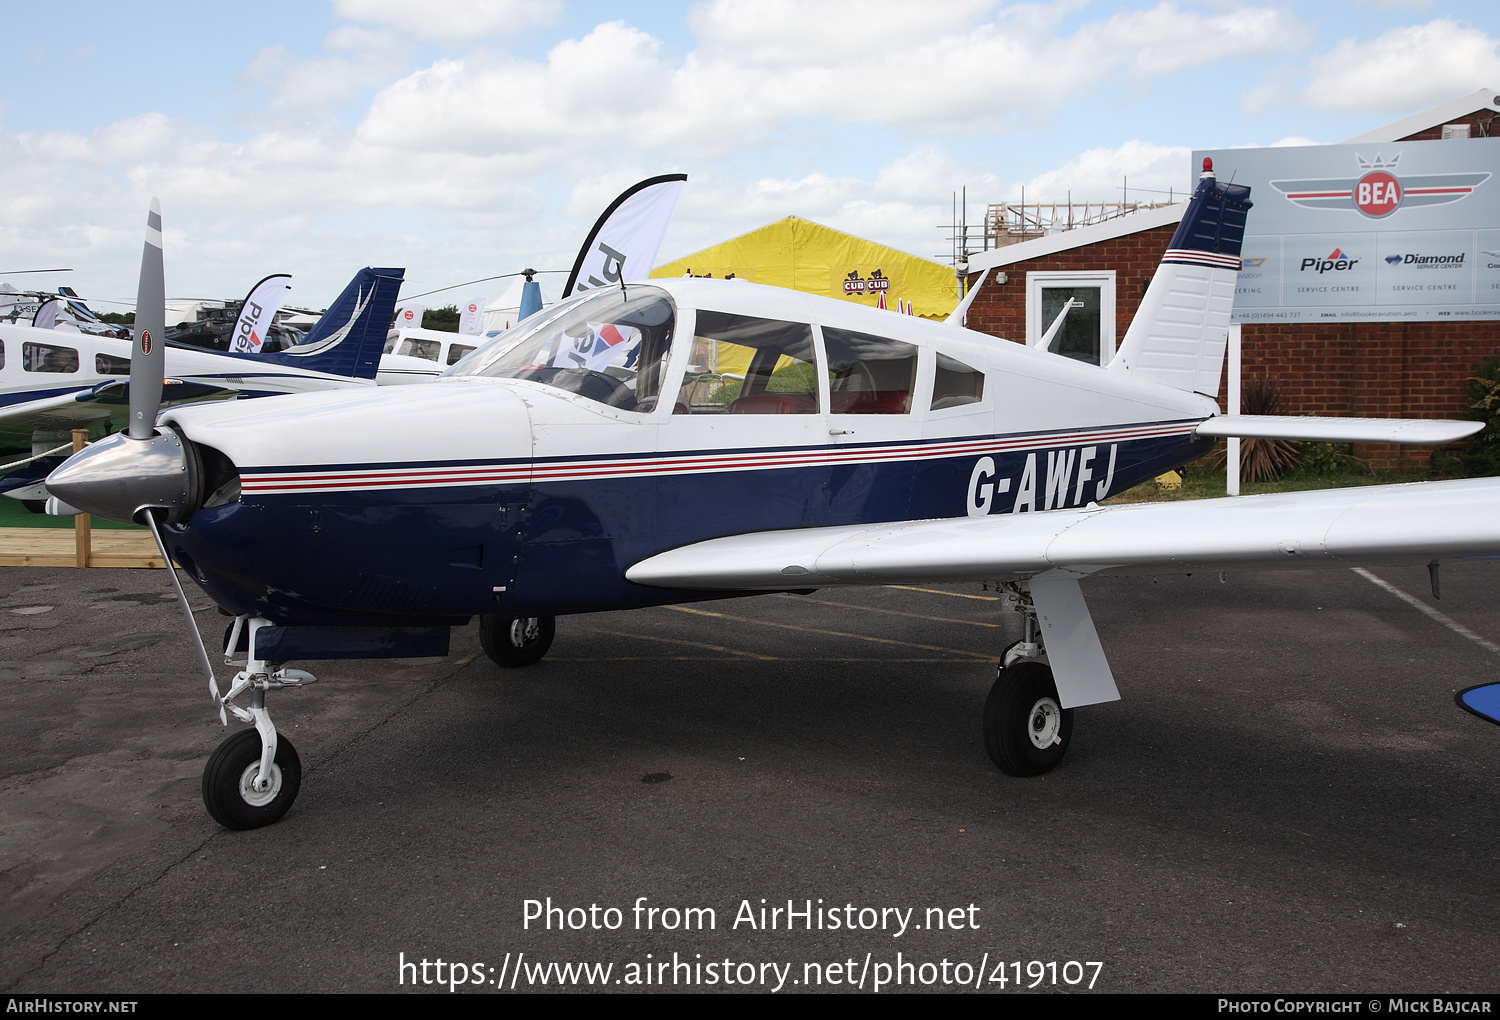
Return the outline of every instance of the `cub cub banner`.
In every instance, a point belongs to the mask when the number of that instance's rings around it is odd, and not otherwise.
[[[595,225],[581,249],[562,294],[566,298],[579,291],[645,280],[649,277],[686,178],[686,174],[669,174],[648,179],[629,188],[612,203]]]
[[[259,354],[269,329],[289,287],[290,274],[274,274],[265,278],[254,286],[245,300],[231,337],[229,350],[233,353]]]

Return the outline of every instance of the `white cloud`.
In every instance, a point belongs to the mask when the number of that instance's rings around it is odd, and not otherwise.
[[[561,0],[413,0],[334,0],[334,12],[341,18],[384,26],[435,42],[452,44],[476,40],[481,37],[513,35],[531,28],[552,23],[560,17],[564,8]]]
[[[1209,16],[1168,3],[1086,24],[1069,36],[1056,36],[1056,21],[1069,5],[1007,7],[988,23],[975,20],[990,4],[916,5],[879,0],[872,10],[829,4],[800,5],[784,0],[715,0],[691,16],[702,46],[675,63],[663,56],[659,40],[620,21],[599,26],[585,37],[557,44],[544,61],[444,61],[388,87],[377,98],[361,131],[372,140],[406,133],[417,145],[466,151],[487,147],[623,144],[706,158],[764,143],[790,121],[814,117],[925,134],[942,132],[989,133],[1045,117],[1067,100],[1094,92],[1111,73],[1143,80],[1230,57],[1278,52],[1301,42],[1303,26],[1280,10],[1237,7]]]
[[[1027,202],[1066,202],[1071,193],[1072,201],[1119,202],[1123,196],[1130,201],[1164,201],[1185,197],[1184,189],[1191,186],[1190,168],[1191,148],[1164,146],[1132,139],[1118,147],[1090,149],[1070,159],[1061,166],[1038,175],[1024,183]],[[1016,183],[1006,189],[1005,198],[1010,201],[1019,201],[1022,184]],[[1128,185],[1129,193],[1122,191]]]
[[[1476,90],[1500,84],[1500,41],[1479,29],[1444,18],[1419,25],[1397,27],[1369,41],[1345,39],[1326,52],[1311,58],[1305,78],[1284,69],[1245,94],[1242,107],[1255,115],[1275,106],[1300,105],[1316,109],[1348,111],[1410,112],[1414,107],[1433,105]]]

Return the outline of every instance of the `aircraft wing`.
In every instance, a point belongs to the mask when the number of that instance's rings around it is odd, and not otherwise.
[[[88,427],[92,423],[109,418],[119,425],[125,421],[128,411],[128,384],[123,380],[112,380],[90,387],[0,407],[0,446],[20,447],[30,444],[34,427],[54,431]],[[233,388],[167,379],[163,385],[163,404],[178,404],[192,401],[232,397],[239,391]]]
[[[628,580],[647,585],[702,590],[779,590],[847,585],[1025,578],[1056,570],[1075,575],[1191,572],[1196,570],[1328,566],[1500,554],[1500,477],[1324,490],[1165,503],[1128,504],[1044,512],[753,533],[695,543],[649,557],[626,570]]]

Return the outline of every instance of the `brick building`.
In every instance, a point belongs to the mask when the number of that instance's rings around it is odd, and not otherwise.
[[[1500,352],[1500,323],[1489,321],[1244,324],[1241,328],[1243,377],[1277,380],[1288,401],[1285,414],[1427,418],[1462,418],[1468,380],[1481,359]],[[1019,342],[1036,342],[1067,301],[1075,301],[1050,349],[1088,360],[1107,361],[1125,333],[1186,205],[1178,204],[970,255],[968,283],[972,287],[985,269],[993,272],[970,305],[968,327]],[[1500,91],[1485,90],[1349,140],[1355,143],[1500,136]],[[1378,467],[1419,466],[1430,456],[1430,448],[1366,444],[1355,447],[1356,456]],[[1221,383],[1220,404],[1227,405]]]

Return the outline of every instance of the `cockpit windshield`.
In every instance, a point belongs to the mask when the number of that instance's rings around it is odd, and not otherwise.
[[[668,294],[650,285],[623,288],[600,289],[576,301],[566,302],[520,327],[482,347],[444,374],[532,380],[624,410],[645,413],[656,407],[670,350],[676,310]]]

